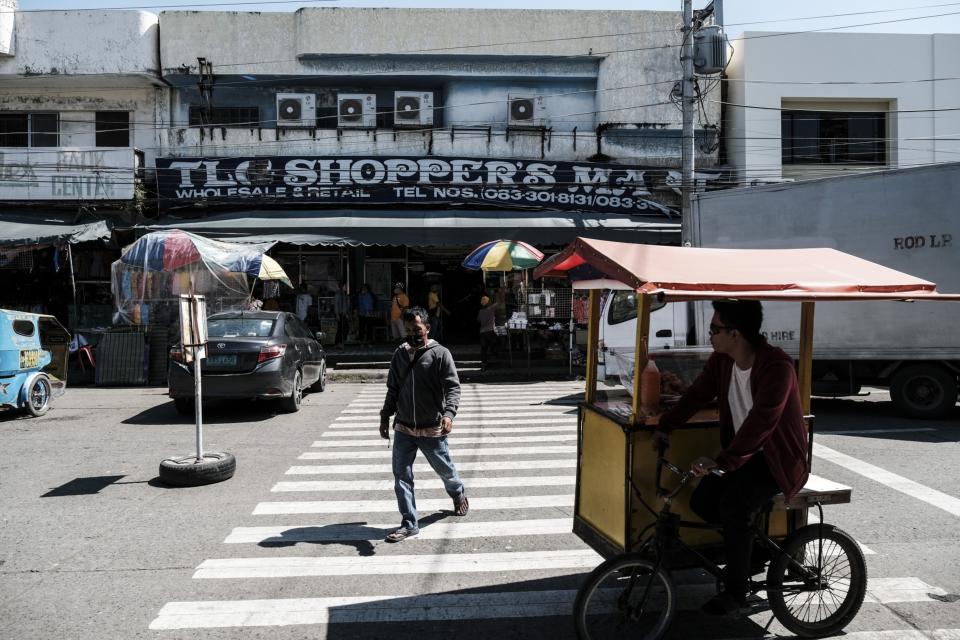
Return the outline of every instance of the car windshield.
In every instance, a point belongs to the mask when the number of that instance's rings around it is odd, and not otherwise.
[[[231,317],[231,318],[208,319],[208,337],[213,338],[248,337],[269,337],[273,332],[275,320],[271,319],[264,319]]]

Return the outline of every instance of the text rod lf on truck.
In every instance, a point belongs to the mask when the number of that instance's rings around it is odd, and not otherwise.
[[[956,215],[960,194],[960,162],[929,167],[893,170],[792,183],[708,192],[693,198],[693,246],[708,248],[780,249],[814,247],[832,247],[935,282],[944,291],[960,290],[960,216]],[[819,303],[814,333],[813,392],[819,395],[856,395],[863,386],[889,387],[893,404],[905,415],[920,418],[939,418],[951,412],[958,401],[958,374],[960,370],[960,331],[952,305],[927,305],[898,302]],[[710,346],[707,332],[712,310],[704,303],[672,303],[651,313],[650,350]],[[602,308],[601,335],[607,377],[631,371],[637,305],[631,291],[611,291]],[[798,303],[765,303],[764,333],[769,340],[796,356],[799,346]]]

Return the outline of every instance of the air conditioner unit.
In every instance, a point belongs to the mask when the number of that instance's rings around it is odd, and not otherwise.
[[[316,103],[314,94],[289,93],[277,93],[276,97],[277,113],[277,127],[296,128],[313,128],[317,127],[316,118]]]
[[[546,125],[546,104],[543,96],[526,96],[508,95],[508,125],[516,127],[541,127]]]
[[[396,91],[394,95],[394,127],[420,127],[433,125],[433,92]]]
[[[376,128],[376,98],[375,94],[338,94],[338,128]]]

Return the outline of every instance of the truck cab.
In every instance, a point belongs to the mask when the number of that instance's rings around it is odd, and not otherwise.
[[[631,290],[610,290],[606,295],[601,308],[600,345],[605,376],[622,377],[632,375],[635,350],[637,310],[637,301],[635,292]],[[655,302],[651,309],[648,351],[653,352],[687,347],[688,341],[688,303],[682,302],[671,303]]]

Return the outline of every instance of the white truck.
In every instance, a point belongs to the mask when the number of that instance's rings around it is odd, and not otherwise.
[[[693,198],[693,244],[700,247],[773,249],[809,247],[832,247],[936,283],[939,292],[960,293],[960,162],[927,167],[884,171],[802,182],[708,192]],[[947,416],[957,404],[960,367],[960,305],[889,302],[821,302],[816,305],[814,340],[814,393],[820,395],[856,395],[863,385],[889,387],[893,403],[904,414],[921,419]],[[706,304],[669,304],[651,315],[651,348],[709,346],[706,329],[713,311]],[[601,337],[605,351],[606,375],[620,374],[618,363],[632,351],[635,310],[630,318],[631,293],[620,291],[607,296],[602,312]],[[770,341],[796,356],[798,350],[799,320],[798,303],[765,303],[764,333]]]

